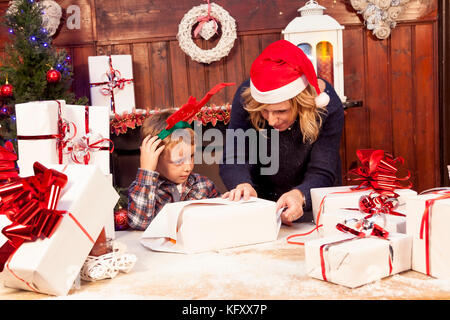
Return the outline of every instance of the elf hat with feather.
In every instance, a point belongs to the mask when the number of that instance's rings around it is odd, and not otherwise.
[[[313,86],[317,93],[315,100],[316,106],[326,106],[329,102],[329,96],[324,92],[320,92],[316,73],[311,62],[302,50],[287,40],[280,40],[268,45],[252,64],[250,72],[250,88],[252,97],[258,102],[268,104],[274,104],[288,100],[296,96],[304,90],[309,84]]]

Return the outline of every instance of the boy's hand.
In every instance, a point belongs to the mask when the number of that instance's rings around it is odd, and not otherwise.
[[[159,157],[165,147],[165,145],[158,147],[161,141],[157,136],[150,137],[152,136],[147,136],[143,141],[140,148],[140,168],[145,169],[151,171],[155,171],[157,166]]]

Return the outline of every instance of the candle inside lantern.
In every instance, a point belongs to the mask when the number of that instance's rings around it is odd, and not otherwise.
[[[320,42],[317,46],[317,51],[316,49],[317,57],[317,73],[319,77],[327,81],[332,85],[334,85],[334,79],[333,56],[333,48],[329,42]]]

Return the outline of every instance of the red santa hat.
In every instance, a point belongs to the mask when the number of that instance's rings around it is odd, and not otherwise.
[[[250,88],[252,97],[257,101],[261,103],[272,104],[288,100],[296,96],[301,92],[310,84],[314,87],[317,93],[315,100],[317,106],[326,106],[329,101],[329,96],[324,92],[320,92],[317,77],[312,63],[302,50],[290,42],[285,40],[279,40],[267,46],[264,50],[255,60],[252,64],[250,72]]]

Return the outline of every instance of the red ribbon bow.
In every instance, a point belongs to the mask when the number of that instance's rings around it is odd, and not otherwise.
[[[404,159],[400,157],[395,158],[382,150],[365,149],[357,150],[357,156],[361,163],[359,167],[352,169],[348,172],[349,180],[361,182],[356,189],[367,188],[371,188],[379,193],[395,197],[399,197],[393,190],[397,188],[409,188],[413,185],[408,181],[411,175],[408,170],[404,176],[399,176],[399,166],[404,163]]]
[[[6,184],[0,187],[0,214],[5,214],[12,223],[2,229],[2,233],[9,239],[0,249],[0,272],[9,258],[21,245],[24,241],[35,241],[35,239],[42,237],[50,238],[58,225],[62,216],[66,212],[55,210],[62,190],[67,183],[67,176],[64,174],[53,169],[48,169],[36,161],[33,166],[35,176],[21,178],[16,181]]]
[[[109,58],[109,70],[105,73],[108,79],[108,81],[93,83],[89,84],[92,86],[97,86],[104,85],[100,90],[102,94],[106,96],[111,94],[111,107],[113,112],[115,113],[115,106],[114,89],[117,88],[120,90],[124,89],[125,84],[133,82],[133,79],[125,79],[121,77],[120,71],[113,68],[111,55]]]
[[[197,36],[201,31],[205,23],[210,21],[211,20],[215,21],[216,23],[215,27],[214,27],[216,34],[217,32],[217,20],[213,17],[210,15],[211,11],[211,5],[209,0],[207,0],[208,4],[208,9],[207,14],[206,16],[198,17],[197,20],[199,23],[195,30],[194,31],[194,36],[197,37]]]

